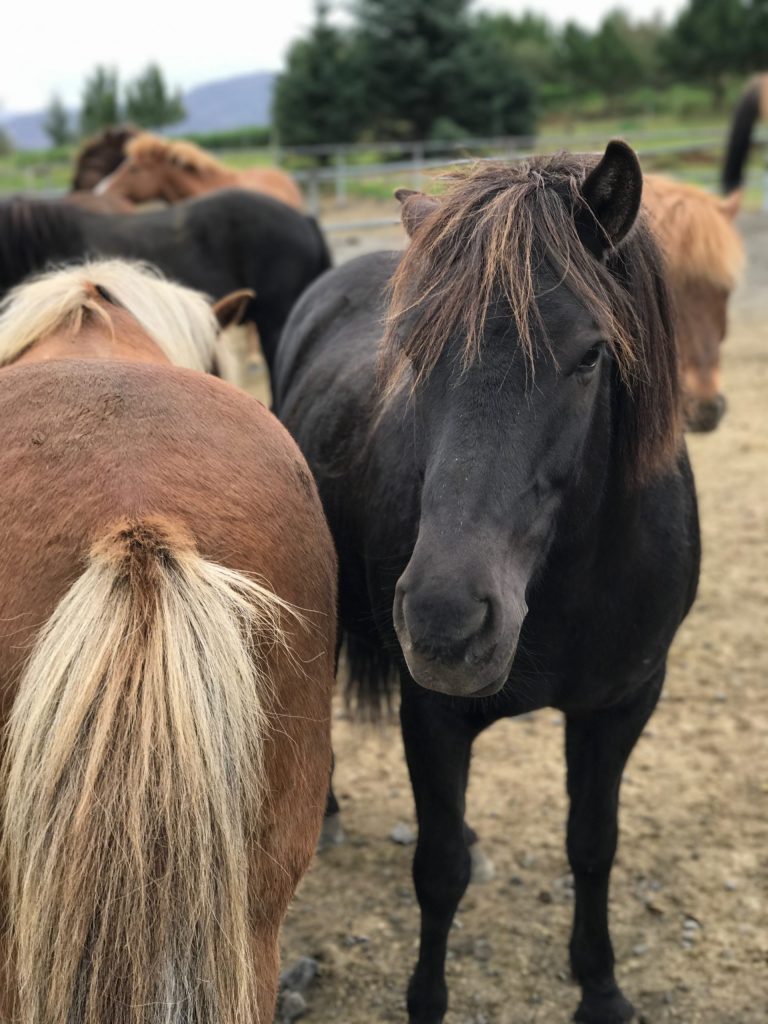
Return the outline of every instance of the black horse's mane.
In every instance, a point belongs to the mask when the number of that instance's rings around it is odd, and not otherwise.
[[[16,197],[11,200],[0,204],[0,294],[20,282],[30,274],[43,270],[47,265],[84,257],[86,245],[81,222],[81,211],[76,207],[61,203],[28,200],[22,197]]]

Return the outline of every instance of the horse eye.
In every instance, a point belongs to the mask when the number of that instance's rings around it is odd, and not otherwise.
[[[603,346],[601,343],[593,346],[585,352],[579,364],[578,369],[583,371],[591,369],[595,367],[600,357]]]

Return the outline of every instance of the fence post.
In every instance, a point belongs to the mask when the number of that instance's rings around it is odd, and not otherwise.
[[[422,142],[414,143],[412,151],[412,185],[415,190],[420,191],[422,187],[422,173],[424,162],[424,147]]]
[[[335,162],[335,184],[336,206],[344,209],[347,205],[347,183],[345,154],[343,150],[339,150],[336,155]]]
[[[308,204],[310,214],[315,217],[319,217],[320,211],[320,197],[318,173],[318,167],[312,167],[309,172],[308,183]]]

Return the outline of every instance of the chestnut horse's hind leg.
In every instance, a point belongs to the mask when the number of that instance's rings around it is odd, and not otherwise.
[[[414,881],[421,912],[421,934],[419,958],[408,988],[408,1008],[411,1024],[441,1024],[447,1007],[447,989],[445,979],[445,961],[448,935],[455,912],[470,879],[470,858],[467,828],[464,823],[465,792],[468,779],[471,745],[478,731],[452,706],[419,689],[410,681],[402,687],[401,722],[407,760],[415,799],[419,831],[413,866]]]
[[[657,702],[663,680],[663,672],[629,703],[601,711],[566,716],[566,751],[570,808],[567,833],[568,856],[574,877],[575,909],[570,951],[572,970],[582,989],[582,1000],[573,1020],[586,1024],[620,1024],[631,1019],[635,1011],[619,989],[614,976],[614,956],[608,928],[608,902],[609,878],[617,844],[619,787],[625,764]]]

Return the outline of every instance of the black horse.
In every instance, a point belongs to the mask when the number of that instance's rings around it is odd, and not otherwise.
[[[142,214],[103,214],[68,205],[17,198],[0,205],[0,296],[28,275],[50,264],[74,261],[90,256],[116,256],[150,261],[169,277],[218,299],[235,290],[248,288],[257,293],[243,317],[256,323],[267,364],[271,368],[281,328],[300,293],[331,264],[328,249],[316,221],[278,201],[250,191],[226,190]]]
[[[569,815],[566,844],[575,882],[575,917],[570,947],[572,968],[583,990],[575,1020],[599,1024],[627,1021],[634,1012],[616,983],[607,919],[609,875],[617,842],[619,787],[625,762],[659,698],[669,644],[695,596],[699,561],[699,535],[694,486],[680,430],[676,358],[658,252],[638,215],[643,179],[633,150],[612,142],[600,162],[561,155],[514,167],[484,164],[456,180],[441,199],[399,192],[411,245],[401,261],[395,253],[366,256],[320,278],[296,305],[281,340],[275,372],[276,411],[294,434],[315,473],[341,558],[340,610],[354,679],[365,697],[381,696],[390,666],[400,671],[402,730],[420,825],[413,873],[422,916],[420,955],[407,994],[412,1024],[439,1024],[446,1011],[445,955],[449,927],[471,873],[464,800],[473,739],[498,718],[552,705],[566,712]]]

